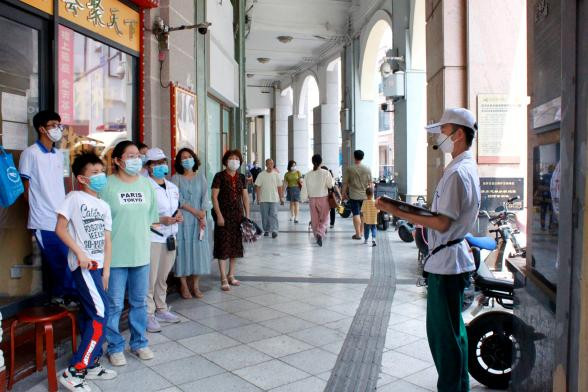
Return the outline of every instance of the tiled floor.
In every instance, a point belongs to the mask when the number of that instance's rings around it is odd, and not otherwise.
[[[168,298],[173,310],[182,317],[182,323],[164,326],[162,333],[148,335],[156,359],[143,362],[127,353],[128,366],[116,369],[120,374],[115,380],[90,383],[93,391],[197,391],[201,392],[294,391],[307,392],[322,391],[326,385],[366,285],[362,283],[314,283],[312,278],[336,278],[370,279],[372,249],[359,241],[350,240],[352,233],[351,219],[339,220],[321,249],[314,245],[307,229],[307,213],[298,225],[288,223],[286,212],[281,212],[281,233],[277,239],[263,238],[257,243],[247,247],[246,256],[239,264],[238,276],[267,277],[266,281],[245,281],[228,293],[221,292],[216,279],[204,279],[205,297],[201,300],[183,300],[173,294]],[[436,374],[426,341],[425,320],[425,292],[411,283],[397,286],[392,308],[378,388],[382,391],[435,391]],[[395,232],[387,232],[392,241],[397,276],[401,282],[416,280],[416,247],[400,242]],[[45,374],[39,373],[15,385],[14,391],[46,391]],[[289,277],[310,278],[308,282],[274,282],[271,277]],[[473,381],[472,390],[487,390]]]

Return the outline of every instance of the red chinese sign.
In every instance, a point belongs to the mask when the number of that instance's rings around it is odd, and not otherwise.
[[[74,47],[74,32],[60,24],[58,34],[58,79],[59,83],[58,100],[58,111],[64,124],[73,124],[74,115]]]

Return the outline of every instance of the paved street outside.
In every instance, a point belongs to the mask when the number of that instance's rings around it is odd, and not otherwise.
[[[324,391],[371,275],[372,255],[376,248],[351,240],[352,230],[351,219],[337,219],[335,229],[330,229],[322,249],[315,245],[308,230],[308,212],[304,211],[298,225],[288,222],[288,213],[282,209],[280,213],[280,232],[278,238],[264,237],[246,248],[246,256],[239,264],[237,272],[243,284],[227,293],[220,291],[215,262],[212,277],[203,280],[202,287],[205,295],[203,299],[182,300],[177,294],[170,294],[168,299],[173,311],[181,316],[182,322],[164,327],[161,333],[149,334],[150,345],[155,354],[155,359],[143,362],[126,352],[128,366],[114,369],[120,374],[114,381],[89,382],[93,391],[189,391],[210,392],[239,391],[305,392]],[[388,241],[392,251],[390,259],[396,270],[396,284],[377,384],[378,390],[399,392],[435,390],[436,374],[426,339],[425,321],[426,291],[416,286],[416,246],[400,242],[395,231],[379,232],[379,242]],[[16,384],[13,391],[46,391],[45,372],[34,375]],[[490,391],[472,379],[471,386],[474,391]],[[64,368],[66,358],[62,358],[60,365]],[[108,360],[102,362],[110,368]],[[258,212],[252,216],[258,220]]]

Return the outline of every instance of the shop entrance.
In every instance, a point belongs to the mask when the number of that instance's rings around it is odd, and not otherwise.
[[[51,103],[52,91],[49,83],[51,70],[50,33],[48,20],[24,12],[5,4],[0,4],[0,36],[11,38],[4,39],[0,47],[0,81],[1,145],[12,154],[17,165],[21,151],[37,139],[35,130],[29,125],[34,114]],[[22,197],[17,202],[8,208],[0,208],[0,274],[3,278],[3,282],[0,286],[0,308],[4,317],[8,317],[15,312],[23,301],[31,299],[43,292],[43,282],[40,259],[30,256],[33,254],[31,236],[26,227],[27,206]]]

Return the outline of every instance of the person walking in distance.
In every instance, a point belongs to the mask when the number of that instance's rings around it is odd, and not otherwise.
[[[469,392],[468,355],[467,335],[461,313],[465,287],[469,284],[470,273],[476,270],[472,254],[464,238],[476,222],[480,206],[480,188],[476,162],[470,149],[477,127],[473,113],[463,108],[447,109],[438,123],[426,127],[429,132],[438,134],[438,142],[433,148],[452,155],[453,159],[445,169],[435,191],[432,206],[433,216],[422,216],[403,211],[379,199],[375,206],[400,218],[428,228],[429,252],[430,256],[425,262],[424,269],[428,274],[427,315],[426,319],[428,342],[438,374],[437,389],[441,392]]]
[[[302,174],[297,170],[296,161],[290,160],[287,167],[287,172],[284,176],[284,189],[285,187],[287,201],[291,202],[290,203],[290,221],[293,221],[296,225],[298,222],[299,209],[300,199],[300,192],[302,185]]]
[[[278,203],[282,205],[284,204],[280,175],[274,171],[274,161],[271,159],[266,159],[266,170],[259,174],[255,182],[255,188],[257,195],[257,202],[260,206],[263,230],[266,237],[271,233],[272,238],[278,237]]]
[[[372,188],[372,177],[370,169],[361,163],[364,157],[364,152],[360,150],[355,150],[354,155],[355,161],[353,165],[345,169],[343,177],[343,187],[342,191],[344,200],[349,200],[349,206],[352,212],[355,233],[351,238],[355,240],[361,240],[362,236],[362,222],[360,214],[363,201],[366,197],[365,191],[368,187]]]
[[[329,172],[321,168],[322,158],[318,153],[312,157],[313,169],[305,175],[305,180],[302,187],[301,195],[302,201],[309,200],[311,217],[311,225],[317,244],[322,247],[329,219],[329,212],[330,208],[328,198],[329,191],[334,185],[333,178]]]
[[[367,199],[363,201],[361,212],[364,223],[364,243],[367,244],[371,232],[372,238],[372,247],[376,246],[377,222],[377,218],[379,211],[376,207],[372,188],[367,188],[366,193]]]

